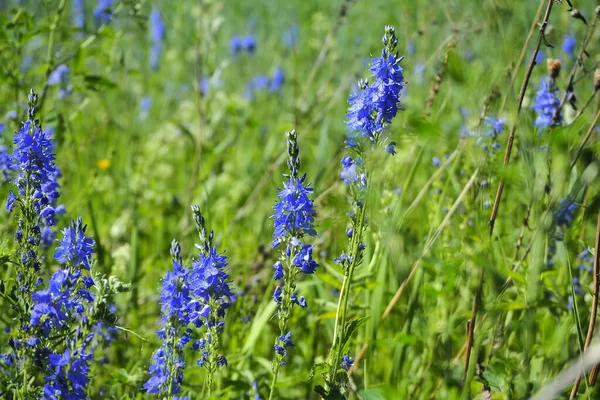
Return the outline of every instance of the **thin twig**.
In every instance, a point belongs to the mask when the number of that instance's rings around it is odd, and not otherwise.
[[[573,168],[577,161],[580,156],[583,149],[587,143],[594,131],[594,129],[600,117],[600,109],[599,109],[596,114],[586,134],[581,143],[569,168],[570,171]]]
[[[521,87],[518,99],[517,115],[516,116],[508,139],[504,161],[504,167],[506,167],[509,163],[515,137],[516,129],[526,91],[533,69],[536,64],[536,58],[544,38],[545,32],[554,1],[555,0],[548,0],[548,4],[546,10],[543,21],[539,29],[539,34],[535,49],[534,51]],[[505,177],[501,177],[489,222],[489,231],[490,235],[492,237],[501,198],[505,183]]]
[[[599,212],[597,223],[597,229],[595,245],[594,264],[594,270],[593,283],[594,289],[592,301],[591,313],[586,338],[584,345],[584,352],[587,351],[591,342],[593,335],[597,313],[599,284],[600,286],[599,277],[600,245],[600,214]],[[581,376],[575,382],[570,396],[570,400],[574,399],[577,393],[580,384]],[[592,370],[592,375],[597,374],[598,366],[597,364]]]
[[[532,195],[530,202],[530,203],[527,208],[525,217],[524,217],[521,231],[518,239],[515,245],[515,252],[513,258],[513,260],[517,260],[519,252],[523,242],[524,235],[526,230],[529,226],[529,219],[531,211],[533,201],[533,197]]]
[[[588,99],[582,108],[578,111],[573,120],[571,123],[572,124],[581,116],[592,101],[595,97],[598,90],[596,89],[595,88],[592,94]]]
[[[467,323],[467,340],[465,361],[464,365],[463,382],[466,382],[472,350],[474,339],[474,333],[477,313],[483,290],[485,279],[485,271],[482,267],[480,274],[480,278],[477,290],[474,299],[471,312],[472,316],[470,320]]]

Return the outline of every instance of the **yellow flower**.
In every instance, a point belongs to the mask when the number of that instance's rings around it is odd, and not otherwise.
[[[101,169],[106,169],[110,167],[111,165],[111,164],[110,160],[106,159],[100,159],[102,160],[98,160],[96,164]]]

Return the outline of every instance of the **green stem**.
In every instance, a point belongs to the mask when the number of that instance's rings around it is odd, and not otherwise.
[[[284,287],[281,302],[278,307],[279,311],[278,313],[279,321],[280,335],[285,335],[287,330],[287,323],[290,317],[290,312],[293,305],[291,300],[291,296],[295,287],[294,282],[297,269],[291,264],[296,254],[296,250],[292,248],[289,257],[286,257],[286,273],[284,281]],[[269,400],[273,399],[274,393],[279,371],[283,357],[276,353],[275,358],[273,361],[273,371],[274,375],[270,387]],[[277,337],[274,343],[277,343]]]
[[[346,318],[348,303],[349,293],[354,270],[359,260],[358,253],[363,234],[365,213],[365,203],[360,209],[359,221],[354,230],[351,243],[351,254],[352,260],[349,266],[345,272],[336,312],[336,319],[334,327],[334,333],[332,346],[330,354],[329,363],[331,368],[329,375],[329,384],[333,383],[335,377],[338,369],[338,362],[341,356],[343,330],[346,323]]]
[[[280,364],[275,365],[277,366],[274,365],[274,374],[270,387],[269,400],[272,400],[274,395],[276,382],[277,382],[278,372],[279,372]]]

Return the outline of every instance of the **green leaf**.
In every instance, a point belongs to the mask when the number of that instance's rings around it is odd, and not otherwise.
[[[105,77],[97,75],[84,75],[83,79],[86,86],[88,90],[97,91],[104,88],[111,89],[118,87],[114,82]]]
[[[332,388],[329,392],[323,387],[319,385],[318,384],[315,388],[315,392],[316,392],[320,395],[321,395],[324,400],[345,400],[345,398],[336,388]]]
[[[329,364],[325,362],[321,362],[316,364],[311,368],[311,369],[309,378],[307,382],[313,379],[315,375],[320,374],[325,374],[329,373],[331,368]]]
[[[368,315],[367,317],[363,317],[354,319],[347,322],[344,331],[344,342],[345,342],[350,339],[350,338],[355,331],[367,321],[370,317]]]

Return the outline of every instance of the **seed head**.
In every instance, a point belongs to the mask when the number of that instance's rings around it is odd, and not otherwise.
[[[548,74],[552,79],[556,79],[559,76],[561,68],[561,61],[557,59],[553,59],[549,58],[547,60],[547,66]]]
[[[594,74],[594,81],[593,79],[594,85],[594,89],[596,90],[600,90],[600,69],[596,69],[595,73]]]

